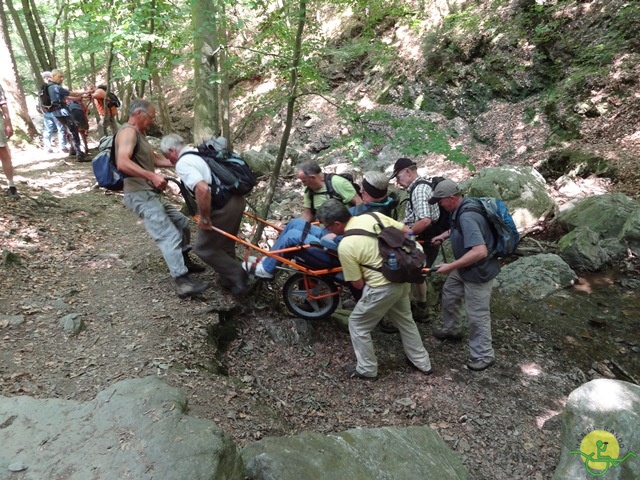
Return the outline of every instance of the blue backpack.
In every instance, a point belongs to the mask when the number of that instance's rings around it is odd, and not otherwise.
[[[512,255],[515,251],[518,245],[520,237],[514,221],[508,210],[507,206],[501,199],[484,197],[468,197],[469,201],[465,203],[457,216],[458,222],[457,228],[459,231],[459,218],[465,212],[474,212],[482,214],[487,220],[494,234],[495,240],[495,245],[489,255],[502,258]]]
[[[115,161],[115,145],[114,136],[102,137],[99,143],[99,153],[93,158],[92,163],[93,172],[99,186],[106,189],[114,191],[121,191],[123,188],[123,183],[125,175],[117,169]],[[134,157],[138,148],[137,142],[134,151]]]

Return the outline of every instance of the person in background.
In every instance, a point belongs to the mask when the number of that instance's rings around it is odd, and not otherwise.
[[[360,229],[375,233],[379,227],[377,219],[370,215],[351,216],[346,207],[338,201],[332,199],[324,202],[317,212],[318,218],[325,228],[336,235],[344,235],[338,246],[338,253],[345,281],[350,282],[355,289],[362,290],[362,294],[349,318],[349,331],[357,362],[355,366],[350,365],[345,368],[352,378],[372,381],[377,379],[378,365],[373,346],[371,332],[385,315],[399,330],[405,354],[412,366],[425,375],[433,374],[429,355],[425,348],[416,325],[412,317],[409,298],[410,284],[389,282],[377,269],[381,267],[383,261],[376,238],[363,235],[349,235],[349,231]],[[385,227],[392,226],[406,233],[410,230],[404,225],[382,214],[376,214]]]
[[[8,143],[8,139],[14,134],[6,97],[3,89],[0,85],[0,160],[3,170],[8,182],[8,189],[7,194],[9,198],[14,199],[19,198],[14,182],[14,171],[12,163],[11,154]]]
[[[143,220],[145,228],[160,250],[168,267],[171,277],[175,280],[178,296],[182,297],[200,294],[208,288],[208,284],[194,280],[188,274],[203,271],[204,267],[192,263],[188,256],[190,236],[189,220],[168,200],[160,193],[167,188],[167,178],[155,171],[156,167],[172,168],[173,164],[169,160],[155,152],[145,136],[155,121],[156,110],[152,104],[145,100],[136,100],[131,103],[128,122],[119,129],[114,139],[116,166],[124,175],[124,204]]]
[[[43,144],[47,153],[53,153],[53,150],[51,142],[51,138],[54,131],[57,131],[58,143],[58,148],[60,152],[68,153],[69,151],[67,144],[66,131],[64,127],[51,112],[43,112]],[[46,71],[42,73],[43,82],[47,85],[52,81],[52,72]]]
[[[113,136],[119,128],[117,121],[118,109],[115,105],[108,106],[105,111],[105,99],[107,95],[106,88],[105,86],[100,86],[96,88],[92,83],[85,83],[86,90],[91,96],[94,104],[100,116],[100,121],[98,125],[98,131],[106,126]]]
[[[309,160],[297,166],[297,177],[302,183],[306,187],[304,195],[304,210],[301,216],[303,220],[310,222],[315,221],[315,211],[321,206],[323,202],[330,198],[338,198],[345,204],[354,206],[362,203],[362,199],[358,195],[350,181],[338,175],[332,175],[330,178],[332,193],[327,189],[327,180],[318,163],[314,160]]]
[[[78,162],[86,161],[86,154],[83,150],[80,139],[78,126],[69,111],[67,104],[67,97],[70,100],[80,100],[84,92],[72,92],[61,85],[65,75],[61,70],[55,69],[52,72],[52,80],[49,84],[49,95],[53,104],[52,113],[56,118],[65,128],[70,138],[70,156],[76,156]]]
[[[467,368],[473,371],[481,371],[495,364],[495,354],[492,344],[490,309],[491,295],[495,277],[500,273],[499,260],[488,253],[496,242],[491,227],[485,216],[474,210],[465,211],[468,200],[464,198],[457,184],[450,180],[443,180],[434,187],[433,195],[429,201],[431,205],[440,204],[447,212],[451,212],[451,229],[433,238],[432,242],[437,245],[449,237],[455,261],[439,265],[437,273],[448,275],[442,290],[442,302],[443,328],[433,332],[433,336],[440,340],[460,341],[462,337],[461,307],[464,302],[469,330],[469,348],[471,359],[467,364]]]

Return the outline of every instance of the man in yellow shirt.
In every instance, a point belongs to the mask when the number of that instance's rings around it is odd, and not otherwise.
[[[338,252],[345,280],[351,283],[354,288],[364,290],[361,297],[349,318],[349,328],[350,334],[358,365],[345,367],[352,377],[364,380],[377,380],[378,367],[371,336],[372,331],[385,315],[399,330],[405,353],[411,364],[425,375],[432,374],[431,362],[412,316],[409,297],[410,283],[393,283],[388,280],[377,270],[382,264],[383,259],[380,255],[377,238],[361,235],[348,235],[349,230],[359,228],[373,233],[378,221],[373,216],[365,214],[353,218],[347,208],[339,201],[328,199],[317,210],[317,217],[327,230],[338,236],[345,235],[338,245]],[[376,214],[384,226],[392,226],[407,233],[409,229],[401,223],[381,214]]]

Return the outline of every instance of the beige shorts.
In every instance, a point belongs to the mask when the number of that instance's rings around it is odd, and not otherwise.
[[[8,146],[7,145],[7,138],[5,132],[5,125],[4,116],[0,114],[0,148]]]

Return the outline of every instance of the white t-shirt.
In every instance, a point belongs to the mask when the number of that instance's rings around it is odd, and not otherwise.
[[[185,147],[181,153],[182,155],[179,159],[175,167],[177,173],[185,185],[192,191],[194,191],[196,184],[204,180],[208,185],[211,185],[212,179],[211,171],[205,161],[196,153],[187,153],[190,152],[197,152],[197,149],[192,147]]]

